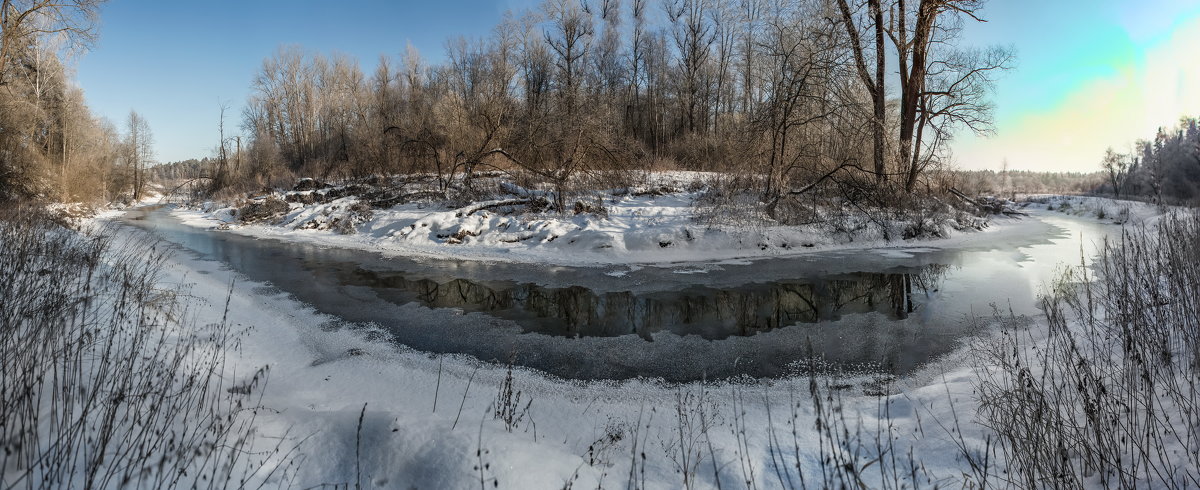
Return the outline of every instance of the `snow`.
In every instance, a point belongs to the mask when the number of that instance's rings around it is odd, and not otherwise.
[[[355,451],[358,417],[365,403],[367,411],[361,428],[362,481],[378,487],[465,488],[479,485],[477,449],[483,448],[484,480],[497,480],[502,488],[560,488],[572,479],[579,488],[625,488],[631,464],[643,464],[630,456],[633,429],[644,443],[646,488],[679,488],[681,481],[671,456],[678,429],[677,398],[683,393],[703,397],[718,420],[708,432],[724,469],[720,475],[724,488],[741,483],[732,417],[735,398],[744,397],[749,455],[760,487],[776,488],[767,445],[766,398],[778,418],[789,413],[789,398],[807,398],[806,379],[674,385],[651,380],[616,382],[581,382],[556,379],[515,367],[513,386],[532,402],[529,421],[510,433],[492,414],[498,388],[506,375],[506,368],[459,356],[433,356],[375,340],[382,333],[368,325],[329,326],[338,322],[258,283],[240,281],[220,263],[199,260],[181,253],[172,259],[166,281],[187,284],[189,293],[209,307],[197,312],[199,322],[218,321],[227,296],[229,300],[229,323],[244,332],[231,371],[249,372],[263,365],[271,367],[263,405],[273,410],[261,414],[259,432],[268,437],[288,435],[290,443],[304,439],[298,452],[305,458],[294,483],[301,488],[325,482],[355,482]],[[924,406],[944,396],[944,388],[969,393],[969,376],[953,373],[945,387],[894,396],[892,423],[902,431],[914,430]],[[877,400],[850,394],[846,402],[856,412],[869,413]],[[716,488],[711,469],[705,468],[697,473],[698,488]],[[817,440],[800,439],[801,453],[815,458]],[[621,434],[611,448],[596,449],[609,433]],[[811,413],[800,412],[794,424],[812,427]],[[924,444],[946,448],[948,443],[941,436],[927,438]],[[588,447],[604,453],[595,464],[589,464]],[[781,435],[788,431],[780,418],[775,429]],[[949,458],[941,465],[956,467]]]
[[[449,210],[428,202],[409,203],[372,211],[369,218],[352,209],[361,203],[353,195],[322,204],[290,203],[291,210],[277,222],[246,224],[238,222],[235,208],[209,202],[194,209],[177,208],[172,213],[186,224],[204,228],[218,228],[245,235],[414,256],[584,266],[733,260],[750,258],[795,256],[818,251],[912,247],[916,243],[952,246],[976,240],[992,230],[959,232],[947,230],[948,239],[885,240],[878,227],[870,226],[851,237],[827,224],[785,226],[766,223],[705,223],[697,220],[696,202],[703,191],[695,190],[658,195],[626,192],[602,198],[607,217],[586,213],[568,216],[548,213],[502,214],[503,208],[478,210],[489,201]],[[678,172],[658,176],[676,183],[698,177]],[[522,195],[536,193],[509,184],[509,189]],[[354,222],[351,228],[337,228],[336,223]],[[1000,217],[994,221],[1002,225],[1014,221]]]
[[[1029,196],[1025,199],[1031,200],[1036,208],[1075,216],[1107,220],[1117,224],[1132,223],[1143,223],[1150,224],[1166,210],[1180,208],[1173,206],[1161,206],[1146,202],[1123,200],[1115,200],[1110,198],[1095,196],[1066,196],[1050,195],[1048,196]]]
[[[270,366],[259,433],[298,445],[292,485],[304,488],[322,484],[362,484],[382,488],[564,488],[628,488],[631,474],[641,488],[682,488],[679,460],[692,447],[700,459],[691,481],[696,488],[741,488],[748,478],[757,489],[786,487],[773,468],[801,466],[807,482],[820,482],[821,441],[813,433],[816,417],[808,400],[808,378],[676,384],[644,379],[617,382],[582,382],[557,379],[523,368],[513,368],[513,387],[531,402],[527,419],[511,432],[492,415],[507,369],[458,355],[434,356],[382,341],[388,334],[371,325],[350,325],[322,314],[265,284],[248,281],[221,264],[178,252],[169,262],[164,282],[181,286],[197,301],[194,313],[201,324],[221,321],[225,302],[229,300],[228,322],[243,333],[229,370],[243,373]],[[235,226],[227,209],[173,212],[197,226],[230,225],[230,231],[255,236],[427,255],[605,265],[616,278],[640,267],[635,262],[710,260],[676,270],[682,274],[719,272],[721,260],[743,264],[743,257],[801,252],[741,246],[735,230],[695,230],[700,238],[674,250],[658,251],[656,241],[693,226],[683,216],[685,197],[668,199],[628,198],[614,206],[608,222],[587,217],[522,219],[488,214],[459,219],[450,212],[403,206],[377,214],[351,237],[285,226]],[[972,422],[979,405],[972,395],[980,366],[969,344],[892,384],[867,376],[825,379],[853,387],[842,394],[850,431],[879,429],[896,436],[894,454],[907,454],[910,443],[924,468],[923,483],[950,485],[964,474],[960,445],[977,450],[986,444],[986,433]],[[757,229],[751,242],[768,235],[778,240],[811,239],[826,248],[859,247],[897,258],[921,250],[908,244],[877,250],[861,243],[841,244],[806,230]],[[435,240],[436,232],[479,231],[456,247]],[[936,244],[967,246],[998,232],[963,234]],[[880,485],[879,464],[864,470],[866,485]],[[1042,328],[1034,319],[1011,319],[1007,328]],[[857,388],[881,382],[885,397],[868,396]],[[519,231],[535,236],[512,246],[501,239]],[[999,233],[1021,229],[1022,221],[1000,219]],[[306,219],[314,210],[293,209],[284,223]],[[703,410],[710,428],[701,430],[695,417]],[[1140,206],[1131,206],[1131,216],[1151,215]],[[597,244],[612,244],[612,253],[593,251]],[[871,448],[865,448],[862,463],[872,458]],[[772,437],[788,447],[771,448]],[[699,442],[706,436],[714,449]],[[989,342],[986,334],[975,345]]]

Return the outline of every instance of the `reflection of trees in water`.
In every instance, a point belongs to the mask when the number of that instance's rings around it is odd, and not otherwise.
[[[889,284],[891,312],[899,318],[905,318],[915,311],[914,292],[920,292],[927,296],[931,293],[938,290],[940,282],[944,277],[948,266],[936,264],[925,267],[921,272],[913,274],[887,274],[887,280]]]
[[[634,333],[646,338],[659,331],[698,335],[711,339],[748,335],[790,325],[835,319],[844,314],[879,311],[902,319],[915,310],[914,293],[929,293],[936,290],[946,271],[946,266],[931,265],[916,273],[861,273],[808,282],[792,281],[745,285],[737,288],[723,289],[696,287],[683,290],[635,294],[631,292],[596,292],[584,287],[548,288],[530,284],[478,283],[460,278],[441,283],[431,279],[410,279],[396,274],[380,273],[359,269],[349,283],[395,292],[398,301],[417,301],[429,307],[451,307],[484,312],[517,321],[527,330],[556,335],[579,336],[610,336]]]
[[[830,308],[822,313],[821,320],[833,319],[842,314],[863,311],[857,306],[865,304],[869,311],[878,311],[888,313],[898,318],[905,318],[916,310],[917,304],[914,300],[914,293],[921,293],[927,295],[939,289],[939,285],[946,273],[948,266],[936,264],[926,266],[917,273],[859,273],[848,279],[833,280],[828,282],[831,293],[828,297],[830,301]]]

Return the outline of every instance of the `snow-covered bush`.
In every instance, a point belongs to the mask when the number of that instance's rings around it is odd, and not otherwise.
[[[289,223],[294,229],[332,230],[345,235],[356,233],[357,226],[370,220],[374,214],[370,204],[352,197],[340,199],[332,203],[317,206],[311,211],[302,212]]]
[[[246,223],[271,220],[281,216],[288,211],[289,207],[287,203],[273,196],[269,196],[265,198],[253,200],[247,202],[238,208],[237,215],[240,220]]]

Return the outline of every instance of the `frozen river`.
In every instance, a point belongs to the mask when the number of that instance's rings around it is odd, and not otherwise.
[[[420,259],[250,237],[183,225],[164,208],[152,207],[130,212],[125,220],[201,257],[222,262],[250,280],[272,284],[259,294],[287,294],[336,319],[328,328],[379,327],[380,338],[426,352],[467,354],[487,361],[511,362],[572,379],[623,379],[642,376],[681,381],[739,376],[769,377],[793,374],[818,358],[822,364],[902,374],[949,350],[981,324],[971,317],[1038,314],[1038,296],[1065,265],[1077,265],[1106,234],[1120,229],[1114,225],[1042,211],[955,249],[920,245],[806,254],[783,258],[633,266],[567,267],[510,263]]]

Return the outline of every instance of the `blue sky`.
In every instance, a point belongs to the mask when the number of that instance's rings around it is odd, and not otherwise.
[[[151,123],[158,160],[163,162],[210,155],[216,144],[220,102],[228,102],[226,133],[239,129],[242,107],[262,60],[275,52],[280,45],[294,44],[322,52],[340,51],[360,59],[367,74],[380,55],[398,56],[410,41],[426,58],[440,57],[446,40],[453,36],[487,34],[500,19],[508,3],[486,0],[390,1],[300,1],[256,0],[234,1],[113,0],[102,7],[99,41],[77,62],[77,78],[93,110],[122,127],[130,110],[136,110]]]
[[[1158,126],[1173,126],[1182,115],[1200,116],[1200,64],[1196,55],[1200,45],[1200,2],[1189,0],[1066,0],[1060,1],[992,0],[985,11],[988,23],[969,25],[964,39],[971,44],[1011,44],[1017,51],[1016,68],[1002,76],[995,95],[996,134],[985,139],[963,134],[954,144],[957,163],[964,168],[1000,169],[1006,159],[1012,169],[1095,171],[1108,145],[1123,151],[1138,138],[1151,138]]]
[[[535,6],[536,0],[343,1],[337,2],[259,0],[188,2],[154,0],[111,0],[101,11],[100,39],[90,51],[77,60],[77,79],[94,111],[121,126],[131,108],[145,116],[152,126],[160,162],[210,155],[215,145],[219,106],[223,100],[231,106],[226,116],[227,132],[238,131],[241,108],[261,62],[281,45],[294,44],[316,51],[346,53],[359,59],[368,74],[380,55],[397,56],[410,41],[426,59],[440,60],[445,42],[452,37],[487,35],[506,10]],[[1200,63],[1196,63],[1200,40],[1200,3],[1189,0],[1061,0],[992,0],[985,11],[989,23],[967,25],[965,40],[974,45],[1008,44],[1018,52],[1017,67],[1003,76],[996,92],[996,134],[988,139],[964,135],[954,143],[956,159],[965,168],[999,168],[1006,158],[1012,168],[1047,170],[1094,170],[1106,146],[1122,147],[1185,114],[1200,115]]]

